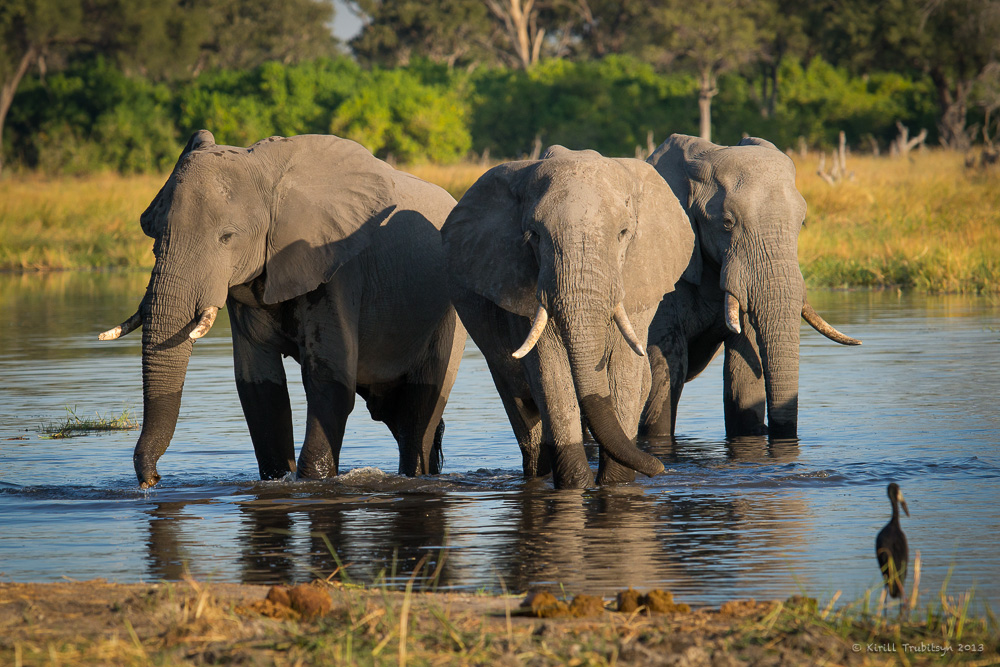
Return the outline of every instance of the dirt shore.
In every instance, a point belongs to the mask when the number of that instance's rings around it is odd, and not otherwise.
[[[262,586],[195,582],[148,584],[114,584],[99,580],[44,584],[0,583],[0,665],[180,665],[481,664],[658,665],[695,666],[831,664],[1000,664],[996,627],[985,620],[978,635],[972,618],[961,641],[941,635],[947,624],[903,623],[831,613],[802,598],[769,602],[734,601],[713,609],[686,610],[684,605],[660,606],[666,613],[649,612],[669,596],[607,601],[586,596],[564,601],[548,596],[492,596],[450,593],[391,592],[318,583],[287,589]],[[617,611],[619,604],[632,611]]]

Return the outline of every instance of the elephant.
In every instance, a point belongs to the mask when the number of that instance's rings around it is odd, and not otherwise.
[[[364,399],[373,418],[386,423],[399,446],[399,472],[408,476],[440,472],[444,406],[455,379],[466,336],[448,296],[446,267],[439,229],[456,202],[445,190],[392,168],[355,142],[328,135],[271,137],[246,148],[216,144],[212,133],[204,129],[192,135],[166,182],[140,218],[142,230],[154,240],[155,265],[138,311],[121,325],[100,335],[106,341],[142,327],[143,423],[132,461],[143,489],[160,481],[157,463],[169,445],[176,426],[185,376],[194,341],[207,333],[221,306],[229,307],[236,386],[256,456],[261,480],[278,479],[293,471],[300,478],[320,479],[337,475],[346,422],[358,394]],[[300,363],[307,404],[307,424],[297,465],[283,355]]]
[[[441,229],[449,270],[452,300],[467,331],[485,358],[522,453],[522,466],[526,478],[552,473],[555,488],[585,488],[595,482],[583,445],[583,419],[600,447],[597,484],[634,481],[636,470],[652,477],[665,469],[658,459],[637,449],[634,439],[650,383],[650,370],[645,354],[648,327],[658,304],[690,262],[695,233],[673,194],[652,166],[632,158],[607,158],[592,150],[575,151],[554,145],[539,159],[505,163],[488,170],[463,196]]]
[[[808,304],[803,277],[797,260],[797,239],[806,214],[806,202],[795,186],[795,166],[790,158],[768,141],[748,136],[736,146],[724,147],[696,137],[672,134],[646,160],[662,175],[684,208],[696,232],[696,253],[678,286],[661,301],[650,327],[648,344],[653,386],[642,418],[641,433],[658,436],[674,435],[677,407],[684,383],[699,375],[724,345],[724,411],[727,436],[768,435],[774,438],[797,438],[799,342],[799,316],[827,337],[846,346],[862,343],[835,330]]]

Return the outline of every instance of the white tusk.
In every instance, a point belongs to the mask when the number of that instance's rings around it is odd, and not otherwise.
[[[738,301],[732,294],[727,291],[725,295],[724,307],[725,311],[725,322],[728,329],[737,334],[741,334],[740,315],[740,305]]]
[[[822,318],[806,300],[802,309],[802,317],[818,332],[835,342],[845,345],[861,345],[862,341],[848,336],[840,332]]]
[[[217,316],[218,311],[218,307],[210,306],[203,311],[197,325],[189,334],[190,339],[198,339],[206,335],[211,328]]]
[[[527,336],[521,347],[512,354],[515,359],[521,359],[532,350],[540,338],[548,320],[548,314],[544,306],[540,304],[533,319],[531,327]]]
[[[612,318],[621,332],[625,340],[636,354],[641,357],[645,356],[645,351],[643,345],[639,340],[630,321],[622,303],[620,301],[613,312]]]
[[[127,334],[141,326],[141,317],[138,310],[133,315],[117,327],[106,331],[100,334],[98,339],[102,341],[109,340],[115,340]]]

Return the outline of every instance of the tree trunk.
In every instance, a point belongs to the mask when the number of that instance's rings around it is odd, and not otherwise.
[[[711,69],[707,67],[702,69],[700,75],[699,104],[700,126],[700,137],[707,141],[711,141],[711,101],[718,91],[715,85],[715,76]]]
[[[6,116],[12,104],[13,99],[20,82],[30,66],[36,59],[38,55],[38,50],[36,46],[30,45],[22,56],[10,79],[3,82],[0,88],[0,173],[2,173],[3,165],[2,142]]]

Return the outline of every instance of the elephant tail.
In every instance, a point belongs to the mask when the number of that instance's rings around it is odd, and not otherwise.
[[[432,474],[439,474],[443,469],[444,459],[442,445],[443,438],[445,430],[445,420],[442,418],[436,430],[431,450],[428,461],[429,472]]]

